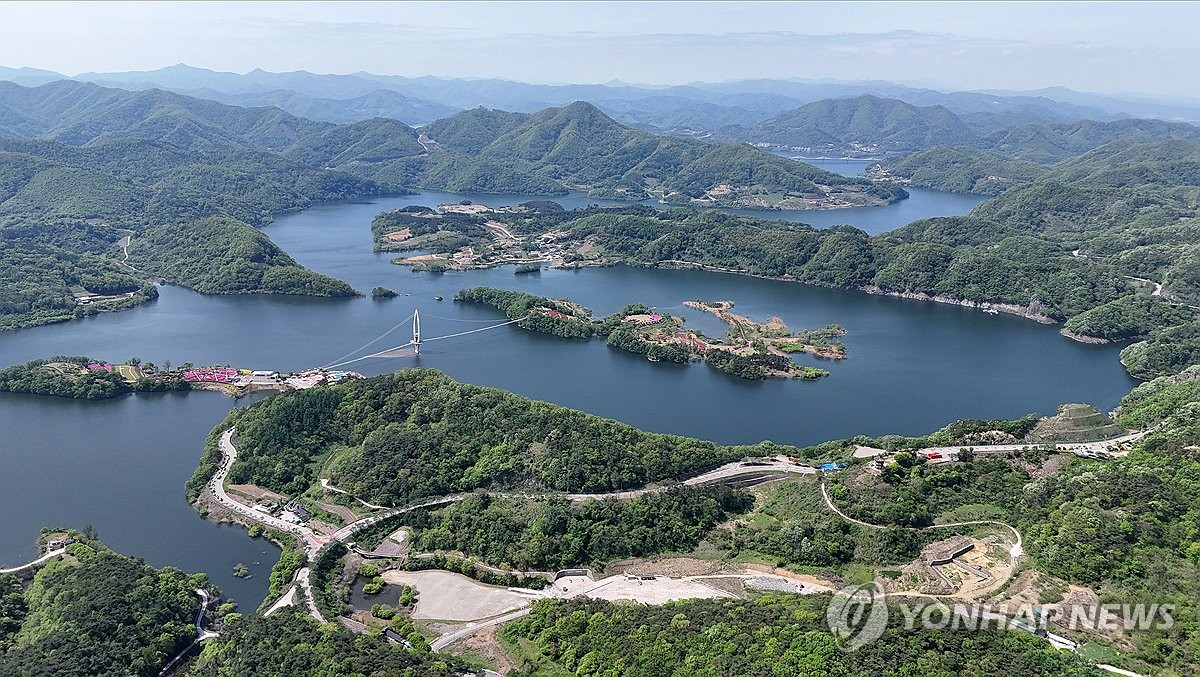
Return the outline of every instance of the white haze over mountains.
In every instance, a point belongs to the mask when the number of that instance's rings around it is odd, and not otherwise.
[[[347,73],[362,71],[397,75],[502,78],[538,83],[629,82],[673,84],[759,78],[881,79],[946,89],[1032,90],[1057,85],[1093,92],[1142,92],[1162,96],[1192,98],[1200,91],[1199,48],[1191,35],[1200,22],[1200,3],[692,3],[542,2],[528,3],[7,3],[4,8],[5,40],[0,43],[0,63],[69,73],[151,70],[182,62],[202,67],[244,73],[253,69]]]

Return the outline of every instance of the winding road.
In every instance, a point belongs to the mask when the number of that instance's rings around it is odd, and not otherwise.
[[[0,574],[17,574],[35,569],[50,560],[66,553],[66,549],[62,548],[50,551],[38,558],[25,564],[10,568],[0,569]]]
[[[328,491],[345,495],[356,501],[369,509],[378,510],[388,510],[389,506],[383,506],[370,503],[335,486],[326,478],[321,478],[320,482],[323,488]]]
[[[1163,284],[1149,279],[1131,276],[1123,276],[1124,279],[1132,280],[1148,284],[1153,285],[1154,289],[1151,295],[1154,296],[1162,296]]]
[[[208,486],[219,503],[248,520],[300,537],[311,562],[323,546],[335,540],[345,542],[361,530],[406,512],[461,501],[471,494],[456,494],[432,499],[415,505],[388,508],[367,502],[331,484],[328,479],[321,479],[321,486],[328,491],[346,495],[368,508],[384,512],[349,523],[328,537],[320,536],[307,527],[289,523],[251,508],[229,496],[223,486],[238,455],[232,440],[236,430],[232,427],[221,435],[218,447],[222,455],[221,462]],[[782,474],[812,475],[819,473],[816,468],[796,464],[781,456],[766,462],[734,462],[684,480],[679,484],[694,486],[746,476],[773,479]],[[435,639],[430,648],[437,652],[484,629],[509,622],[528,615],[532,607],[527,606],[471,624]],[[295,583],[284,596],[268,609],[268,614],[286,605],[296,603],[295,595],[302,595],[308,612],[321,623],[328,622],[317,606],[312,591],[311,570],[306,566],[297,572]],[[573,502],[592,500],[627,500],[651,493],[667,491],[673,484],[607,493],[537,494],[504,493],[495,495],[530,498],[564,497]],[[999,526],[1012,532],[1016,540],[1009,552],[1014,564],[1024,555],[1022,534],[1015,527],[997,520],[975,520],[932,525],[913,530],[948,528],[981,525]],[[1085,451],[1102,451],[1111,446],[1139,440],[1146,432],[1139,432],[1099,442],[1055,445],[1058,451],[1080,454]],[[834,504],[823,478],[819,483],[823,500],[829,510],[848,522],[868,529],[882,529],[887,527],[859,520],[844,513]],[[198,590],[202,603],[196,626],[198,636],[195,642],[168,664],[167,671],[196,644],[216,635],[202,628],[203,615],[208,603],[207,593]],[[976,454],[999,453],[1022,450],[1032,445],[980,445],[972,448]],[[64,550],[53,551],[26,565],[0,571],[4,573],[20,571],[36,566],[62,554]],[[571,596],[582,595],[611,582],[605,579],[573,591]],[[1097,665],[1102,669],[1125,676],[1136,674],[1107,665]],[[957,452],[962,446],[939,450],[948,453]]]
[[[231,427],[220,436],[218,444],[221,459],[218,469],[208,483],[213,497],[223,506],[244,519],[297,536],[304,543],[309,562],[314,559],[321,548],[332,541],[346,542],[361,530],[410,511],[462,501],[472,494],[464,493],[440,497],[404,507],[387,508],[366,502],[332,485],[326,478],[320,482],[326,490],[346,495],[373,509],[384,509],[381,513],[352,522],[327,537],[319,535],[306,526],[290,523],[261,511],[256,510],[229,496],[224,485],[238,452],[232,441],[237,429]],[[749,475],[796,474],[815,474],[817,469],[806,466],[800,466],[780,457],[768,462],[734,462],[682,481],[682,485],[693,486]],[[566,494],[565,499],[574,502],[593,500],[627,500],[651,493],[667,491],[671,486],[665,485],[618,492]],[[327,621],[316,605],[312,594],[311,569],[305,568],[297,572],[296,580],[311,615],[322,622]],[[560,494],[538,494],[501,493],[493,495],[528,498],[547,498],[564,496]]]
[[[221,436],[218,445],[222,455],[221,464],[209,482],[209,487],[218,502],[235,513],[252,521],[299,537],[305,543],[305,547],[311,558],[326,542],[309,529],[301,525],[293,524],[247,506],[229,496],[225,489],[224,484],[230,470],[237,457],[237,451],[231,440],[235,432],[235,428],[230,428]]]
[[[171,659],[162,669],[159,673],[160,677],[169,673],[178,662],[199,643],[218,637],[219,633],[206,629],[203,623],[211,598],[207,591],[198,587],[195,592],[200,599],[200,604],[195,623],[195,628],[197,635],[196,639]]]
[[[1055,443],[1054,447],[1057,452],[1071,453],[1080,456],[1102,452],[1106,452],[1112,447],[1137,442],[1150,431],[1146,430],[1127,434],[1113,438],[1091,442],[1065,443]],[[916,453],[922,455],[937,453],[943,456],[949,456],[965,449],[971,450],[975,455],[983,455],[1020,452],[1044,446],[1034,443],[1019,444],[975,445],[962,445],[938,447],[931,447],[920,449]]]
[[[434,640],[430,645],[432,652],[438,652],[459,640],[470,636],[485,628],[509,622],[528,615],[531,611],[531,607],[527,606],[520,609],[476,623],[467,626],[459,630],[442,636]]]
[[[407,506],[387,508],[366,502],[322,479],[320,484],[328,491],[347,495],[367,507],[382,512],[350,523],[327,537],[319,536],[305,526],[292,524],[248,507],[229,496],[222,486],[238,454],[233,442],[234,428],[223,432],[219,442],[222,460],[209,485],[215,498],[226,507],[249,520],[301,537],[311,562],[321,547],[333,541],[346,542],[358,532],[380,522],[411,511],[461,501],[472,494],[467,493],[444,496]],[[695,486],[747,476],[772,479],[783,474],[813,475],[819,472],[816,468],[796,464],[781,455],[769,461],[737,461],[686,479],[679,483],[685,486]],[[618,492],[557,494],[497,493],[492,495],[528,498],[565,498],[570,501],[605,500],[627,500],[651,493],[667,491],[674,485],[663,485]],[[466,626],[439,638],[431,644],[433,650],[438,651],[485,628],[505,623],[528,614],[529,606]],[[1015,541],[1009,552],[1014,562],[1024,554],[1022,534],[1015,527],[997,520],[974,520],[921,527],[912,530],[949,528],[978,525],[998,526],[1012,531]],[[297,571],[296,584],[288,593],[289,601],[301,593],[310,614],[323,623],[327,621],[316,605],[312,591],[311,570],[306,567]],[[844,513],[834,504],[823,479],[819,484],[826,508],[848,522],[868,529],[882,529],[887,527],[859,520]],[[1078,453],[1082,448],[1100,447],[1139,440],[1144,432],[1103,441],[1077,445],[1058,445],[1058,450]],[[1024,449],[1030,445],[981,445],[974,447],[975,453],[999,453]],[[575,591],[573,597],[605,584],[606,579]],[[270,612],[289,602],[281,602],[272,605]],[[955,452],[962,447],[946,448]]]
[[[1016,540],[1009,553],[1014,560],[1023,555],[1023,541],[1021,533],[1014,527],[1006,523],[995,520],[974,520],[969,521],[929,525],[925,527],[903,527],[915,531],[978,525],[990,525],[1003,527],[1011,531],[1014,535]],[[833,502],[827,491],[826,483],[822,480],[820,484],[822,496],[827,507],[833,512],[846,521],[859,526],[874,529],[883,529],[887,526],[868,523],[849,516],[841,511]]]

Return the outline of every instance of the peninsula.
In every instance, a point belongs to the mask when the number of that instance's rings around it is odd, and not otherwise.
[[[196,367],[189,362],[174,368],[169,360],[160,366],[133,357],[125,363],[117,364],[82,356],[58,356],[45,359],[34,360],[0,370],[0,392],[57,396],[74,399],[100,400],[113,398],[133,392],[156,392],[206,390],[221,392],[234,397],[240,397],[251,392],[304,390],[364,376],[352,371],[315,368],[293,373],[282,373],[271,370],[239,369],[223,365]]]
[[[596,320],[587,309],[567,300],[553,300],[525,293],[484,287],[459,290],[455,301],[481,303],[503,311],[522,328],[567,338],[588,339],[595,335],[605,336],[608,346],[647,356],[648,361],[686,363],[700,359],[711,367],[745,379],[788,378],[816,379],[830,375],[826,370],[793,362],[788,353],[805,352],[827,359],[843,359],[846,354],[844,345],[829,339],[845,334],[844,328],[834,325],[793,334],[777,316],[763,325],[731,312],[733,301],[707,303],[688,301],[683,305],[713,313],[731,325],[725,340],[706,336],[703,332],[685,327],[685,318],[637,304],[627,306],[617,313]]]

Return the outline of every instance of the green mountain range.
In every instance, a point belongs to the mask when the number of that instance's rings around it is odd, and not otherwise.
[[[827,149],[860,147],[865,151],[882,153],[914,150],[940,144],[971,143],[979,137],[980,130],[942,106],[915,106],[899,100],[868,95],[857,97],[817,101],[746,128],[727,128],[717,133],[722,137],[793,148]]]
[[[996,196],[1007,189],[1041,179],[1068,181],[1100,187],[1129,186],[1147,184],[1182,186],[1196,183],[1195,149],[1200,140],[1200,127],[1147,120],[1124,120],[1110,123],[1083,122],[1065,126],[1053,125],[1024,129],[1023,141],[1006,132],[1002,149],[986,149],[958,146],[938,146],[885,163],[886,173],[921,187]]]
[[[994,151],[1010,158],[1042,163],[1049,163],[1076,156],[1113,141],[1145,142],[1167,140],[1200,140],[1200,127],[1184,123],[1145,119],[1125,119],[1102,121],[1087,119],[1069,122],[1025,110],[990,113],[957,113],[942,105],[918,106],[897,99],[864,95],[855,97],[818,101],[749,126],[727,126],[717,131],[716,137],[812,153],[843,153],[857,155],[881,155],[922,151],[941,146],[965,147],[983,151]]]
[[[742,144],[711,143],[656,135],[622,126],[589,103],[579,102],[530,114],[476,108],[431,124],[421,130],[427,140],[423,148],[412,132],[401,140],[392,140],[400,134],[377,134],[380,144],[365,143],[331,162],[331,166],[384,183],[466,192],[558,195],[577,189],[598,196],[640,200],[655,197],[677,204],[735,204],[768,207],[809,207],[803,200],[849,204],[881,204],[902,198],[904,194],[893,186],[840,176]],[[359,125],[377,127],[393,123],[374,119]],[[298,153],[313,139],[304,139],[287,154]]]
[[[277,214],[332,200],[405,193],[408,186],[472,192],[554,195],[577,189],[611,197],[642,199],[654,194],[675,203],[806,207],[881,204],[905,196],[898,186],[842,177],[740,144],[713,144],[656,136],[621,126],[589,104],[579,103],[529,114],[476,109],[448,118],[417,132],[401,122],[380,117],[344,125],[305,119],[274,108],[242,108],[159,90],[126,91],[62,79],[33,88],[0,81],[0,234],[5,246],[0,252],[0,329],[50,322],[127,306],[154,297],[152,280],[164,279],[207,293],[293,293],[339,296],[357,293],[346,284],[303,269],[256,229]],[[81,304],[77,299],[96,295],[112,297],[97,305]],[[214,259],[204,251],[224,252]]]
[[[0,81],[0,135],[54,140],[71,145],[84,145],[125,138],[162,141],[185,149],[209,151],[249,148],[281,150],[299,138],[334,126],[297,117],[274,108],[240,108],[157,90],[131,92],[71,81],[58,81],[38,87],[28,88]]]

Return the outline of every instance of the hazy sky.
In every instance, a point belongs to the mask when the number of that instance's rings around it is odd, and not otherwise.
[[[73,75],[89,71],[149,70],[182,62],[211,69],[244,72],[255,68],[340,73],[363,70],[382,74],[499,77],[535,82],[602,82],[612,80],[661,84],[763,77],[877,79],[966,88],[1034,88],[1059,84],[1087,91],[1171,94],[1200,98],[1200,42],[1193,37],[1200,24],[1200,3],[753,3],[749,2],[317,3],[38,3],[3,3],[0,65],[44,68]]]

